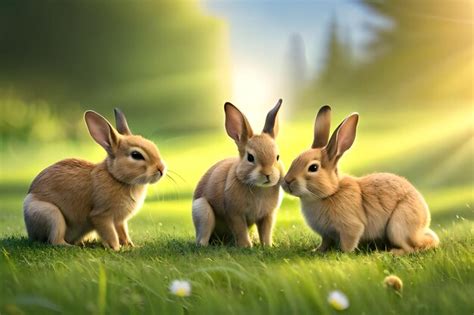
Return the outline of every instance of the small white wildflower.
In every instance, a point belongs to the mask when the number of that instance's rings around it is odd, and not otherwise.
[[[183,280],[173,280],[169,288],[171,293],[177,296],[181,297],[185,297],[190,296],[191,292],[191,286],[190,282]]]
[[[340,291],[336,290],[331,292],[330,293],[328,297],[328,303],[335,309],[339,311],[346,310],[349,306],[349,301],[346,295]]]

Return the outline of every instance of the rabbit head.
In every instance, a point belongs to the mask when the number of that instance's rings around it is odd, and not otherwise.
[[[138,135],[133,135],[130,130],[125,116],[117,107],[114,111],[117,129],[113,128],[111,124],[103,117],[94,111],[86,111],[84,116],[86,124],[90,134],[95,141],[104,148],[107,153],[107,157],[106,162],[109,173],[116,179],[121,182],[132,185],[154,183],[158,181],[165,173],[166,167],[155,144],[152,142]]]
[[[286,175],[282,186],[285,191],[295,196],[321,199],[332,195],[339,189],[339,179],[337,166],[340,158],[352,145],[356,135],[356,131],[359,115],[354,113],[345,118],[335,130],[328,142],[330,128],[331,108],[325,104],[319,111],[315,120],[313,144],[310,149],[300,154],[293,162]]]
[[[255,135],[247,119],[235,106],[230,103],[226,103],[224,107],[226,119],[225,126],[227,133],[235,142],[238,148],[240,158],[236,170],[236,177],[243,183],[251,186],[268,187],[274,186],[279,184],[283,175],[283,167],[279,160],[279,151],[275,139],[278,133],[278,112],[281,106],[282,100],[280,99],[271,111],[269,111],[266,117],[265,125],[261,134]]]

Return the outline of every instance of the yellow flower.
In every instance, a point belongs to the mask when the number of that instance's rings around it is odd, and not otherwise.
[[[328,297],[328,303],[335,309],[339,311],[346,310],[349,306],[349,301],[346,295],[340,291],[336,290],[331,292],[330,293]]]
[[[171,284],[169,288],[171,293],[177,296],[181,297],[185,297],[190,296],[191,292],[191,286],[190,282],[182,280],[174,280]]]
[[[400,292],[403,288],[403,283],[401,279],[397,276],[393,275],[388,275],[390,276],[385,277],[384,282],[383,281],[385,287],[389,287],[394,289],[396,291]]]

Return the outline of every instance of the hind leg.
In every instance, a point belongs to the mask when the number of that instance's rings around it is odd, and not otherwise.
[[[391,245],[394,247],[391,252],[397,255],[407,254],[415,251],[417,246],[416,240],[418,236],[419,231],[423,230],[427,220],[425,216],[420,216],[420,214],[413,210],[414,206],[413,203],[408,202],[401,202],[394,211],[387,225],[387,237]]]
[[[63,215],[58,207],[51,203],[39,200],[32,194],[28,194],[24,201],[24,218],[27,231],[30,240],[48,242],[54,245],[70,245],[65,241],[66,223]]]
[[[196,244],[203,246],[207,246],[212,233],[215,227],[215,216],[212,208],[208,202],[203,196],[193,201],[192,208],[192,212],[193,222],[195,227],[196,233]]]

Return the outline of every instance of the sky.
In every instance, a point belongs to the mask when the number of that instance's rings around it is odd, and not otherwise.
[[[330,0],[326,1],[276,0],[271,1],[255,0],[202,0],[201,5],[208,14],[223,19],[228,23],[232,69],[232,100],[237,104],[251,108],[260,107],[262,103],[267,104],[265,108],[274,104],[279,96],[285,94],[281,89],[284,81],[286,56],[289,48],[289,39],[292,34],[299,34],[304,41],[306,54],[308,77],[314,77],[324,61],[324,49],[327,38],[329,25],[335,17],[342,36],[350,41],[353,53],[357,56],[360,49],[370,38],[370,34],[367,30],[366,25],[384,22],[361,4],[355,1]]]

